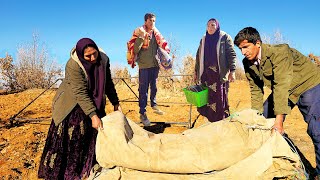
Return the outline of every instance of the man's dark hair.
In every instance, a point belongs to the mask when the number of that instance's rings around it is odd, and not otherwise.
[[[147,21],[147,19],[154,17],[156,17],[155,14],[151,13],[146,13],[144,17],[144,20]]]
[[[239,45],[242,41],[247,40],[249,44],[250,43],[256,44],[257,40],[258,41],[262,42],[260,36],[259,32],[254,28],[252,27],[247,27],[243,29],[235,36],[234,43],[236,46],[240,46]]]

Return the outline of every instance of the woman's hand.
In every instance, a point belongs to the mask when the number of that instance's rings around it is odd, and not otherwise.
[[[122,111],[120,104],[118,104],[114,106],[114,111],[118,111],[118,109],[121,113]]]
[[[228,79],[230,82],[234,82],[236,80],[235,71],[231,71],[229,74]]]
[[[99,128],[103,129],[103,125],[101,120],[97,115],[93,115],[95,116],[92,116],[91,121],[92,119],[92,127],[96,129],[97,131]]]
[[[198,78],[196,73],[195,72],[193,76],[192,79],[193,77],[193,82],[194,84],[198,84]]]

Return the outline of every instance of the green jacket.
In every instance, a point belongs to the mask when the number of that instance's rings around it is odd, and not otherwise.
[[[320,83],[320,69],[305,56],[295,49],[290,47],[286,44],[274,45],[262,44],[260,66],[255,65],[246,58],[243,59],[243,63],[247,79],[248,79],[251,90],[251,98],[252,108],[263,112],[263,87],[266,86],[272,90],[274,103],[274,109],[275,115],[284,114],[289,114],[291,110],[288,104],[288,99],[296,104],[301,94]]]
[[[236,67],[236,53],[235,53],[233,41],[230,35],[223,31],[220,31],[219,39],[217,47],[218,57],[218,64],[219,68],[220,80],[223,83],[227,81],[228,81],[228,75],[230,71],[235,71]],[[201,56],[204,56],[204,54],[201,54],[202,45],[204,40],[205,36],[201,39],[197,52],[196,57],[195,72],[199,82],[201,78],[200,66],[201,62],[200,63]]]
[[[134,53],[137,54],[137,62],[139,66],[139,69],[143,69],[155,67],[159,67],[158,62],[155,57],[158,47],[155,36],[153,35],[152,39],[150,41],[149,47],[146,49],[141,48],[143,44],[143,39],[139,38],[137,38],[134,44]]]
[[[72,110],[78,104],[87,116],[91,117],[96,114],[96,108],[94,104],[94,101],[90,98],[88,90],[88,81],[86,72],[78,57],[76,53],[75,48],[73,48],[70,54],[70,58],[66,65],[65,74],[65,78],[59,87],[53,100],[52,111],[52,117],[56,125],[62,122],[66,117]],[[119,104],[118,97],[111,78],[110,69],[109,59],[107,55],[100,49],[101,62],[105,68],[105,93],[113,105]],[[103,103],[105,103],[106,99],[105,94],[104,96]]]

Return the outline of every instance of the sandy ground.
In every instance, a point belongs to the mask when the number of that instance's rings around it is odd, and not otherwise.
[[[51,118],[51,102],[55,92],[54,90],[47,91],[22,112],[14,123],[15,127],[9,127],[9,119],[23,108],[45,90],[40,89],[33,89],[18,93],[0,96],[0,179],[37,179],[37,172],[40,160]],[[190,105],[187,104],[183,91],[179,88],[172,88],[169,90],[159,90],[157,97],[158,104],[165,114],[161,116],[153,113],[150,107],[147,108],[148,117],[153,122],[163,122],[161,123],[154,123],[148,130],[158,133],[180,133],[188,128],[190,120],[193,127],[197,127],[207,122],[203,117],[197,118],[198,114],[195,107],[193,105],[190,118]],[[310,169],[315,166],[315,161],[314,148],[310,138],[306,132],[307,125],[304,121],[298,109],[295,107],[285,122],[285,130],[289,137],[301,152],[301,158],[304,159],[305,165]],[[250,97],[248,84],[244,81],[237,81],[230,84],[229,100],[231,113],[245,109],[250,107]],[[139,119],[138,106],[137,99],[126,85],[117,84],[116,87],[119,97],[122,101],[120,104],[125,115],[139,124]],[[107,112],[112,111],[112,107],[108,101],[107,106]],[[133,91],[137,94],[137,86],[132,86]]]

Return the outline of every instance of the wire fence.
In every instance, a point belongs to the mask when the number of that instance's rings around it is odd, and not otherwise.
[[[35,98],[33,99],[25,106],[15,114],[14,115],[10,117],[10,127],[14,127],[14,121],[20,121],[24,120],[28,121],[32,120],[33,122],[35,119],[19,118],[17,118],[24,110],[32,104],[41,96],[47,91],[54,85],[58,83],[59,81],[63,81],[63,78],[59,78],[48,87]],[[139,102],[139,98],[130,85],[132,83],[128,83],[126,80],[136,79],[140,78],[136,76],[134,77],[116,77],[112,78],[114,82],[115,81],[119,81],[114,84],[120,83],[118,82],[123,82],[133,95],[135,96],[136,100],[124,99],[120,100],[121,103],[135,103]],[[173,102],[159,101],[161,102],[157,102],[157,104],[164,106],[164,104],[179,105],[188,105],[190,106],[189,111],[189,115],[188,122],[164,122],[167,124],[179,124],[187,126],[188,128],[192,128],[195,122],[194,121],[193,125],[191,124],[192,108],[192,104],[185,102]],[[168,76],[162,75],[158,76],[158,78],[167,78],[172,79],[172,85],[174,88],[174,82],[173,78],[176,77],[192,77],[192,75],[188,75],[181,74],[177,75],[172,75]],[[45,119],[37,119],[40,121]],[[199,116],[198,115],[195,121],[197,120]]]

